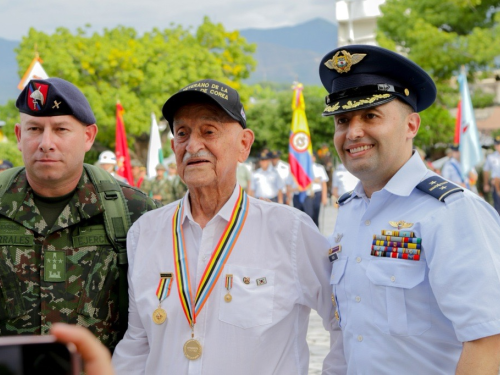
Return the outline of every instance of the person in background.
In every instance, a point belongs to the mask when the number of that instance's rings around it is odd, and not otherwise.
[[[166,176],[166,167],[160,162],[155,168],[156,172],[156,176],[151,179],[143,181],[143,190],[146,194],[162,204],[163,206],[172,202],[176,200],[174,195],[173,182],[169,180]]]
[[[131,160],[131,168],[134,181],[134,186],[138,188],[141,188],[142,183],[144,180],[144,175],[143,171],[145,171],[145,169],[140,161],[136,159],[132,159],[134,160]]]
[[[271,151],[272,158],[271,159],[272,166],[276,171],[279,175],[284,185],[282,189],[283,201],[284,204],[288,204],[287,197],[287,188],[285,182],[290,174],[290,169],[289,165],[281,160],[281,151],[277,150],[273,150],[275,151]]]
[[[494,144],[495,152],[489,154],[483,167],[483,189],[485,193],[491,193],[493,200],[493,205],[496,211],[500,214],[500,135],[494,138]]]
[[[443,166],[441,172],[442,177],[463,187],[469,188],[469,184],[467,180],[462,171],[460,163],[460,153],[458,145],[454,144],[447,149],[446,153],[449,158]]]
[[[8,160],[1,160],[0,158],[0,172],[4,172],[2,171],[9,169],[13,167],[13,164]]]
[[[259,155],[259,162],[260,168],[253,172],[248,195],[258,198],[270,199],[272,202],[283,203],[283,191],[284,183],[276,170],[275,171],[271,164],[272,154],[270,151],[262,151]]]
[[[250,169],[249,169],[245,163],[238,163],[237,167],[237,171],[236,175],[238,184],[242,187],[244,191],[248,193],[249,188],[251,183],[252,174]]]
[[[168,164],[168,174],[167,179],[170,180],[172,187],[174,201],[182,198],[187,191],[187,187],[180,177],[177,172],[177,167],[176,163],[172,162]]]
[[[332,196],[334,199],[335,205],[338,207],[337,201],[339,197],[350,191],[354,189],[356,185],[359,181],[359,179],[350,173],[341,162],[334,171],[333,175],[332,192]]]
[[[116,158],[116,154],[111,151],[107,150],[109,151],[103,151],[99,156],[97,163],[98,166],[109,173],[116,179],[121,182],[124,183],[128,184],[127,180],[123,177],[118,175],[115,171],[117,163]]]
[[[361,180],[353,190],[340,197],[335,229],[329,239],[332,247],[332,300],[336,309],[337,324],[343,332],[343,342],[338,341],[330,350],[344,353],[345,361],[335,363],[335,374],[499,374],[500,361],[500,216],[480,197],[430,171],[412,146],[421,124],[420,112],[432,105],[436,97],[436,87],[430,76],[420,67],[402,55],[380,47],[364,45],[350,45],[335,49],[324,56],[320,63],[320,78],[327,92],[324,116],[333,116],[335,148],[347,170]]]

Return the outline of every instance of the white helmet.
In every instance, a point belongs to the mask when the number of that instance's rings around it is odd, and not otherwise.
[[[111,151],[103,151],[99,156],[98,162],[101,164],[111,164],[116,165],[117,163],[115,154]]]

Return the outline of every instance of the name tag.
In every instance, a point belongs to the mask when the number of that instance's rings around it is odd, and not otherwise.
[[[108,239],[103,225],[94,225],[96,226],[91,226],[80,228],[78,235],[73,237],[73,246],[76,248],[80,247],[93,246],[112,245]]]

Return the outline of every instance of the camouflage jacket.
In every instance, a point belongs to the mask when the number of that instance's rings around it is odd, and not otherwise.
[[[91,330],[107,348],[113,349],[124,332],[119,331],[118,300],[119,292],[117,255],[107,237],[104,226],[103,207],[95,188],[85,170],[73,196],[56,221],[53,227],[49,228],[34,203],[33,194],[23,169],[0,199],[0,336],[24,334],[47,334],[52,322],[63,322],[85,326]],[[155,202],[137,189],[121,183],[132,223],[144,213],[155,208]]]
[[[159,180],[155,178],[151,180],[145,180],[142,185],[141,189],[147,193],[151,197],[157,199],[156,197],[160,196],[162,205],[168,204],[177,200],[177,196],[176,187],[173,182],[165,178]]]

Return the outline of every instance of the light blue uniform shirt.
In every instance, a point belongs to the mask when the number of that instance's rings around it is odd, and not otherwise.
[[[444,165],[441,171],[442,177],[452,182],[459,184],[465,184],[466,182],[462,172],[461,166],[459,162],[454,158],[450,158]]]
[[[339,259],[333,262],[331,281],[344,340],[333,350],[344,351],[349,374],[454,374],[464,342],[500,333],[500,217],[490,206],[470,191],[459,192],[449,195],[443,202],[415,188],[423,180],[436,174],[425,167],[418,154],[414,153],[410,160],[398,171],[382,190],[367,198],[360,183],[356,187],[351,197],[340,206],[334,233],[329,238],[331,246],[342,245]],[[420,261],[371,256],[373,235],[380,235],[382,230],[395,230],[388,222],[402,220],[414,224],[409,230],[423,240]],[[343,363],[339,363],[339,373],[343,373]]]
[[[482,170],[491,172],[490,177],[493,178],[500,178],[500,154],[497,150],[495,152],[487,156],[486,161]]]

